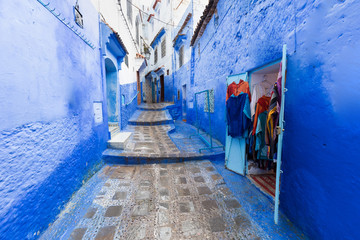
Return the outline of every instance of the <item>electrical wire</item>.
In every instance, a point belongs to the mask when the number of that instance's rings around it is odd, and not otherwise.
[[[127,0],[128,3],[137,9],[144,14],[148,16],[152,15],[144,11],[137,6],[132,3],[131,1]],[[169,23],[166,22],[160,19],[153,16],[154,19],[167,25],[171,26],[175,28],[180,26],[181,25],[176,25]],[[185,27],[189,28],[191,27],[187,26]]]
[[[139,49],[138,49],[136,41],[135,41],[130,29],[130,28],[123,12],[120,0],[118,0],[118,3],[120,7],[120,11],[123,17],[125,22],[130,34],[132,40],[134,44],[135,48],[138,53],[140,53]]]

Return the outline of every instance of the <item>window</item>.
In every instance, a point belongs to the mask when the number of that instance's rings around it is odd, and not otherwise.
[[[158,60],[158,52],[157,47],[154,52],[154,64],[156,64]]]
[[[127,0],[127,15],[130,22],[132,25],[132,0]]]
[[[167,75],[171,74],[170,73],[168,68],[167,71]]]
[[[214,25],[216,29],[218,26],[219,17],[218,14],[217,9],[215,9],[214,18]]]
[[[81,28],[83,28],[83,17],[81,13],[80,12],[78,3],[76,1],[76,5],[74,7],[75,21],[77,25]]]
[[[184,46],[182,46],[179,51],[179,68],[183,65],[184,61]]]
[[[166,38],[165,36],[161,44],[161,55],[163,59],[166,55]]]
[[[136,18],[135,29],[136,27],[136,42],[139,46],[140,39],[139,38],[139,18]]]
[[[124,59],[124,61],[127,67],[129,67],[128,55],[126,55]]]
[[[200,54],[201,52],[200,47],[200,43],[198,43],[198,56],[200,59]]]

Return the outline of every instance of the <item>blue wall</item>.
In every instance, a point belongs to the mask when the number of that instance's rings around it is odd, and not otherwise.
[[[173,83],[173,79],[171,75],[165,75],[164,78],[164,86],[165,84],[164,90],[165,88],[164,95],[164,101],[167,102],[173,102],[173,90],[174,88]]]
[[[105,124],[95,125],[93,118],[93,101],[104,101],[100,67],[98,14],[88,0],[79,0],[80,9],[84,17],[84,29],[74,27],[94,44],[96,48],[91,48],[38,2],[34,0],[23,0],[20,5],[18,1],[0,1],[0,31],[2,35],[0,39],[0,123],[0,239],[34,239],[52,222],[71,196],[91,174],[100,163],[101,152],[106,148],[107,129]],[[73,5],[76,1],[50,1],[50,6],[73,24]],[[106,109],[104,109],[104,116],[106,121]]]
[[[121,124],[121,128],[123,129],[127,126],[128,122],[128,121],[136,110],[137,108],[137,82],[136,82],[128,84],[120,85],[120,94],[125,96],[125,103],[121,103],[120,112],[121,112],[120,116]],[[135,98],[133,97],[136,96]]]
[[[286,43],[288,47],[287,96],[285,110],[286,130],[284,136],[283,174],[281,181],[281,208],[291,220],[313,239],[357,239],[360,233],[357,222],[360,217],[360,207],[358,203],[360,196],[360,164],[358,151],[360,140],[360,105],[359,101],[360,51],[360,34],[358,12],[360,5],[359,1],[310,1],[306,0],[296,1],[285,0],[275,1],[268,0],[260,1],[231,1],[219,1],[217,8],[219,16],[219,28],[215,27],[213,17],[199,42],[200,46],[200,57],[198,53],[198,45],[195,46],[195,76],[192,92],[209,88],[215,88],[215,137],[224,142],[225,136],[224,110],[225,106],[226,77],[231,74],[244,72],[281,58],[282,45]],[[174,74],[176,87],[186,80],[181,69]],[[207,114],[202,113],[204,120]]]

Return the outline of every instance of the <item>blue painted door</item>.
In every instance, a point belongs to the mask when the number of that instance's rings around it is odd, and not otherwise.
[[[274,220],[276,224],[278,224],[279,206],[280,183],[281,166],[282,156],[283,135],[284,131],[284,122],[285,124],[284,117],[285,98],[286,90],[285,86],[286,80],[286,66],[287,62],[286,53],[286,45],[284,45],[283,48],[282,62],[282,66],[281,77],[282,77],[281,84],[281,105],[279,119],[279,125],[280,133],[278,136],[277,156],[276,181],[275,199],[275,203]]]
[[[246,155],[246,145],[245,138],[233,138],[227,134],[228,130],[226,127],[226,133],[225,156],[225,164],[226,168],[239,174],[244,175],[245,175]],[[239,83],[240,80],[248,81],[248,73],[242,73],[244,74],[232,75],[227,77],[227,86],[233,82]]]
[[[155,103],[156,102],[155,98],[156,100],[155,90],[155,86],[154,81],[151,81],[152,96],[152,103]]]

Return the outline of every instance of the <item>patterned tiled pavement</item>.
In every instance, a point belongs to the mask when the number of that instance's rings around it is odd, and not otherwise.
[[[225,184],[223,179],[217,172],[211,162],[205,160],[192,162],[169,164],[131,165],[124,166],[117,165],[103,167],[102,174],[106,176],[101,189],[97,194],[91,205],[73,230],[69,239],[168,239],[254,239],[267,238],[258,226],[253,224],[235,197]]]
[[[176,146],[170,138],[167,133],[171,129],[171,125],[159,125],[155,126],[128,126],[133,132],[132,140],[128,142],[124,150],[123,154],[127,155],[131,153],[150,156],[154,155],[167,154],[179,154],[180,152]]]
[[[124,150],[106,149],[105,161],[107,156],[111,158],[115,156],[117,163],[119,158],[128,159],[120,162],[131,163],[128,157],[136,159],[135,163],[147,163],[149,164],[107,164],[84,184],[75,194],[53,224],[42,235],[40,239],[73,239],[102,240],[125,239],[129,240],[146,239],[299,239],[299,235],[284,216],[280,216],[280,227],[272,223],[273,203],[268,199],[244,178],[224,169],[224,156],[218,154],[210,155],[199,154],[198,149],[206,145],[197,137],[188,138],[196,132],[194,128],[182,122],[176,121],[170,124],[147,126],[128,126],[128,130],[134,134]],[[214,156],[212,163],[207,160],[184,162],[185,158],[193,155],[200,159],[209,159]],[[139,161],[143,155],[147,161]],[[176,161],[171,160],[176,155]],[[227,179],[226,184],[223,177]]]

